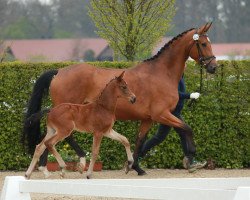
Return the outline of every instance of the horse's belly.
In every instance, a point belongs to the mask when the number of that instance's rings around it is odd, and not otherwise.
[[[133,104],[129,103],[130,102],[118,101],[116,109],[115,114],[117,120],[142,120],[151,118],[149,111],[149,109],[145,108],[145,105],[138,105],[137,103]]]

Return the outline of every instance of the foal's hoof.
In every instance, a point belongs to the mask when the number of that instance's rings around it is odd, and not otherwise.
[[[78,171],[82,174],[85,169],[86,163],[86,158],[85,157],[81,157],[80,160],[78,168]]]
[[[65,176],[65,169],[63,168],[60,173],[60,178],[64,178]]]
[[[38,169],[40,171],[44,174],[44,178],[47,179],[51,176],[51,174],[48,170],[47,167],[41,166],[39,166]]]
[[[87,179],[91,179],[92,177],[92,175],[90,174],[86,176]]]
[[[142,176],[148,174],[146,172],[137,165],[133,165],[132,168],[133,169],[138,173],[138,176]]]
[[[27,179],[30,179],[30,175],[25,174],[25,176],[23,176]]]
[[[80,164],[79,162],[78,170],[81,175],[84,171],[85,167],[85,165],[81,163]]]
[[[126,174],[132,169],[133,161],[129,161],[125,162],[125,174]]]

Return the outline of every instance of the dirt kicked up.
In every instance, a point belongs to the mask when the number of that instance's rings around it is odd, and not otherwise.
[[[229,170],[225,169],[207,170],[200,170],[193,173],[189,173],[185,170],[156,169],[146,169],[147,175],[143,176],[138,176],[133,170],[126,175],[123,170],[116,170],[108,171],[110,170],[105,170],[98,172],[94,172],[93,177],[95,179],[138,179],[161,178],[202,178],[237,177],[250,177],[250,169],[237,169]],[[111,199],[113,200],[118,198],[91,197],[73,196],[45,194],[31,194],[32,200],[80,200],[104,200]],[[2,190],[5,176],[23,176],[25,172],[1,171],[0,174],[0,190]],[[77,172],[67,172],[65,179],[86,179],[86,173],[80,174]],[[31,179],[43,179],[43,173],[36,171],[32,174]],[[53,172],[50,179],[56,179],[60,178],[59,172]],[[118,199],[121,200],[123,199]]]

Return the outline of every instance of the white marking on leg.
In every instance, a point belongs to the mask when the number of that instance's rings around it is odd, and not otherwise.
[[[132,153],[130,148],[130,144],[127,138],[124,136],[118,133],[112,129],[110,131],[104,134],[104,136],[108,137],[109,138],[117,141],[123,144],[126,150],[126,152],[128,160],[129,161],[133,162],[133,158]]]

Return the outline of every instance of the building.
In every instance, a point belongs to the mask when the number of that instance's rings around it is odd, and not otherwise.
[[[60,39],[38,40],[20,40],[4,41],[0,47],[0,59],[3,55],[3,51],[5,48],[5,55],[8,59],[13,60],[18,60],[28,62],[49,62],[72,61],[92,61],[96,60],[101,61],[105,60],[112,61],[113,59],[113,50],[108,46],[108,42],[106,40],[99,38],[87,38],[83,39]],[[232,43],[230,44],[212,44],[213,51],[218,60],[243,59],[250,59],[250,43]],[[161,47],[171,39],[168,38],[163,38],[156,46],[152,51],[152,55],[154,55],[158,52]]]

